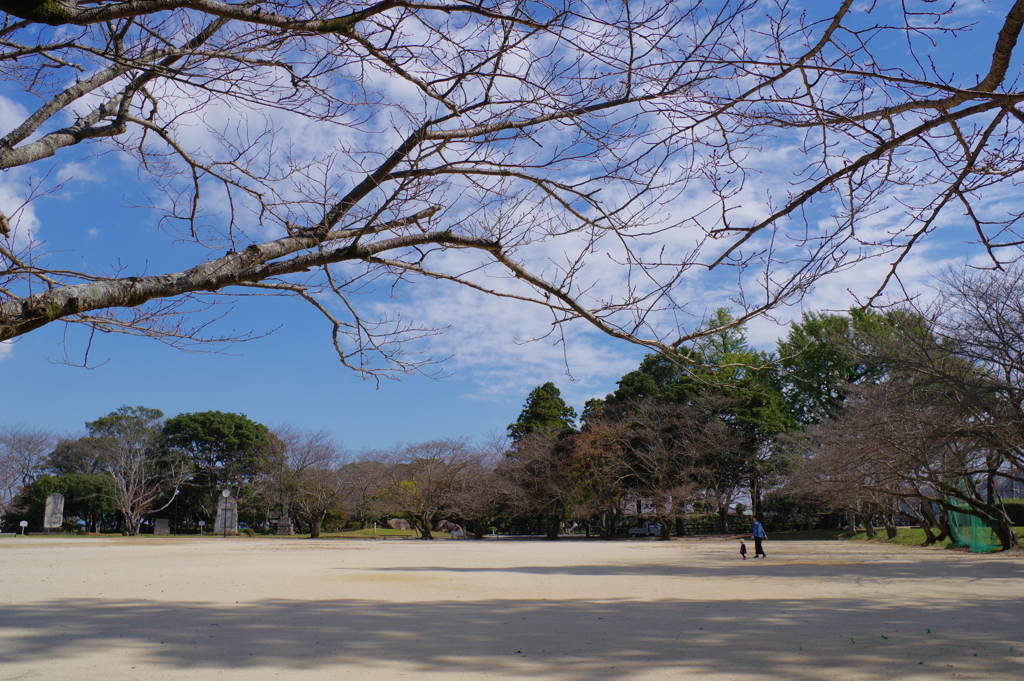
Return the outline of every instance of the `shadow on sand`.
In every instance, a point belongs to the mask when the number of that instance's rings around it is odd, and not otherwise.
[[[3,607],[0,622],[0,666],[35,659],[71,658],[97,648],[128,648],[132,660],[172,670],[252,669],[269,666],[288,671],[365,666],[368,678],[382,671],[381,665],[395,665],[415,671],[509,678],[527,677],[566,680],[623,678],[650,671],[669,675],[757,675],[751,678],[804,680],[832,678],[841,672],[859,678],[928,678],[949,672],[1013,679],[1024,664],[1024,636],[1019,627],[1024,600],[968,603],[924,604],[911,608],[857,599],[734,601],[699,600],[630,601],[538,600],[440,601],[395,604],[353,599],[322,601],[267,600],[235,605],[127,600],[83,599]],[[776,642],[770,647],[759,642],[768,637]]]

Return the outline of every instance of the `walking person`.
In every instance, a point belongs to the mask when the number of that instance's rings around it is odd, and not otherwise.
[[[767,536],[759,517],[756,515],[753,519],[753,525],[752,534],[755,544],[755,558],[759,557],[766,558],[762,542]]]
[[[740,553],[743,560],[747,560],[747,548],[745,544],[743,539],[740,539]]]

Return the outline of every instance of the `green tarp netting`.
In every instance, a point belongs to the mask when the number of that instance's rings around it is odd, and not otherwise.
[[[956,546],[969,548],[970,552],[981,553],[997,551],[1002,549],[1002,544],[992,527],[992,523],[965,512],[950,510],[948,514],[949,527]],[[953,508],[968,508],[966,504],[958,499],[950,497],[949,502]],[[968,482],[961,482],[961,488],[966,489]]]

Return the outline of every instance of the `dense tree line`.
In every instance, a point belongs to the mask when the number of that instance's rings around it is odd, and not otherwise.
[[[690,347],[687,363],[652,354],[619,381],[616,392],[587,404],[578,429],[552,383],[533,390],[519,421],[508,428],[514,442],[504,466],[526,493],[523,508],[544,519],[550,537],[560,521],[587,518],[603,536],[612,536],[626,515],[657,520],[667,537],[678,519],[698,514],[715,517],[718,532],[728,531],[730,515],[747,510],[780,521],[803,516],[812,528],[817,517],[863,525],[872,537],[878,524],[895,537],[897,524],[919,524],[929,544],[951,534],[950,513],[972,516],[992,531],[1004,549],[1018,544],[1014,527],[1024,524],[1016,492],[1024,482],[1024,267],[1000,271],[949,270],[939,281],[937,299],[925,309],[908,305],[880,311],[855,310],[842,314],[808,313],[792,325],[773,353],[753,350],[727,310],[719,310],[707,323],[717,330]]]
[[[720,533],[740,528],[745,510],[779,522],[800,515],[811,525],[823,515],[895,534],[897,522],[921,525],[930,543],[949,534],[949,512],[971,515],[995,532],[1004,549],[1017,544],[1015,511],[1005,503],[1024,472],[1024,268],[1002,272],[948,272],[932,307],[804,315],[770,353],[753,349],[729,310],[719,309],[707,323],[718,330],[688,348],[688,361],[679,363],[664,355],[649,355],[603,399],[590,399],[579,418],[552,382],[534,388],[507,436],[483,447],[463,439],[446,439],[351,454],[325,433],[266,427],[238,414],[207,412],[165,417],[156,409],[126,406],[86,424],[86,436],[60,439],[42,431],[15,427],[0,429],[0,498],[8,525],[24,516],[38,523],[47,495],[62,492],[69,521],[88,531],[116,529],[134,535],[156,515],[169,518],[175,531],[193,531],[201,521],[212,525],[219,493],[228,488],[238,501],[241,526],[265,532],[286,518],[314,538],[323,530],[402,518],[427,539],[444,523],[454,523],[479,537],[491,527],[545,534],[554,540],[572,522],[608,539],[639,519],[659,522],[663,538],[685,530],[682,519],[705,518]]]

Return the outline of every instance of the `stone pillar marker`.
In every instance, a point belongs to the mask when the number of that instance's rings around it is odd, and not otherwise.
[[[170,535],[169,524],[169,519],[159,518],[154,520],[154,535],[168,536]]]
[[[43,525],[44,529],[48,531],[53,529],[60,530],[63,523],[63,518],[65,498],[61,493],[53,493],[48,496],[45,504],[44,521]]]
[[[290,511],[289,504],[286,500],[283,507],[283,511],[278,523],[277,530],[277,535],[287,535],[289,536],[294,534],[294,529],[290,517]]]
[[[237,502],[231,495],[231,491],[226,489],[221,492],[221,497],[218,501],[217,514],[214,529],[214,533],[220,533],[226,536],[228,533],[237,534]]]

